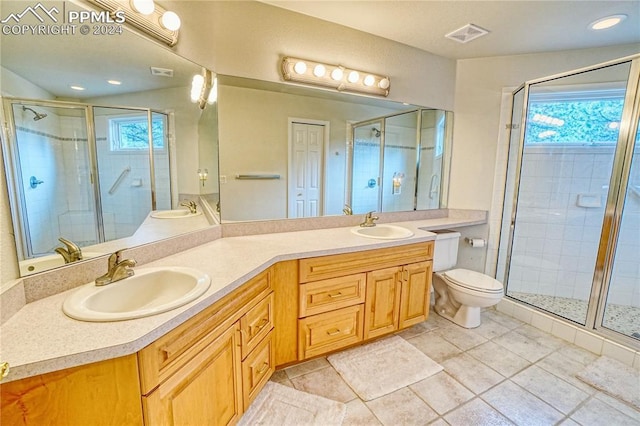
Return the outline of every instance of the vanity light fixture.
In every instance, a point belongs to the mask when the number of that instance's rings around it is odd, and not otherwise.
[[[281,65],[281,69],[284,80],[300,83],[331,88],[341,91],[359,92],[372,95],[385,96],[389,95],[390,81],[389,77],[354,69],[350,69],[340,65],[325,64],[314,61],[290,57],[283,57]]]
[[[198,169],[197,171],[199,178],[200,181],[203,187],[205,186],[205,181],[207,180],[208,176],[208,169],[206,168],[204,169]]]
[[[97,6],[113,15],[117,12],[124,12],[125,22],[148,35],[170,46],[174,46],[178,40],[178,31],[181,24],[179,16],[174,12],[166,10],[152,0],[86,0],[90,3]]]
[[[131,0],[130,4],[133,9],[139,13],[145,15],[149,15],[153,13],[155,9],[155,4],[153,0]]]
[[[216,102],[217,98],[217,78],[213,72],[203,67],[201,74],[194,75],[191,88],[191,101],[198,104],[201,109],[205,108],[207,104],[212,104]]]

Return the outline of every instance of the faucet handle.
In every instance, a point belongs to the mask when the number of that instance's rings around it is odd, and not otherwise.
[[[126,249],[121,249],[116,251],[110,255],[108,261],[108,265],[109,269],[111,269],[120,262],[122,257],[122,252]]]

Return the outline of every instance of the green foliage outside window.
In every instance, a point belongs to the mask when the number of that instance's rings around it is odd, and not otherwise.
[[[146,116],[111,119],[112,136],[111,140],[112,146],[112,151],[143,150],[148,150],[148,121]],[[165,149],[165,127],[163,117],[157,117],[152,120],[152,136],[154,149]]]
[[[624,101],[622,97],[616,98],[594,99],[570,99],[566,100],[536,101],[534,97],[529,104],[525,135],[525,144],[532,144],[542,143],[547,144],[615,144],[617,140]]]

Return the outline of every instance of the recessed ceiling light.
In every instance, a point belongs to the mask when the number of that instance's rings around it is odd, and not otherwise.
[[[79,91],[84,91],[85,89],[84,87],[75,85],[70,86],[71,89]]]
[[[108,83],[114,85],[121,85],[122,83],[121,81],[115,80],[107,80]]]
[[[601,30],[610,28],[618,24],[628,17],[622,13],[617,15],[613,15],[601,18],[593,22],[588,27],[593,30]]]

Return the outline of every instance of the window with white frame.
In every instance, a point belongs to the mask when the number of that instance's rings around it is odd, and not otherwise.
[[[525,144],[539,144],[562,145],[566,144],[595,145],[615,144],[617,141],[625,94],[625,89],[556,91],[552,93],[535,93],[533,88],[529,98],[528,114],[526,123]]]
[[[149,138],[148,119],[147,114],[142,114],[138,115],[129,115],[125,117],[115,117],[109,119],[111,151],[136,152],[146,152],[149,148]],[[152,125],[152,137],[154,150],[165,150],[166,146],[165,129],[166,117],[161,114],[153,114]]]

